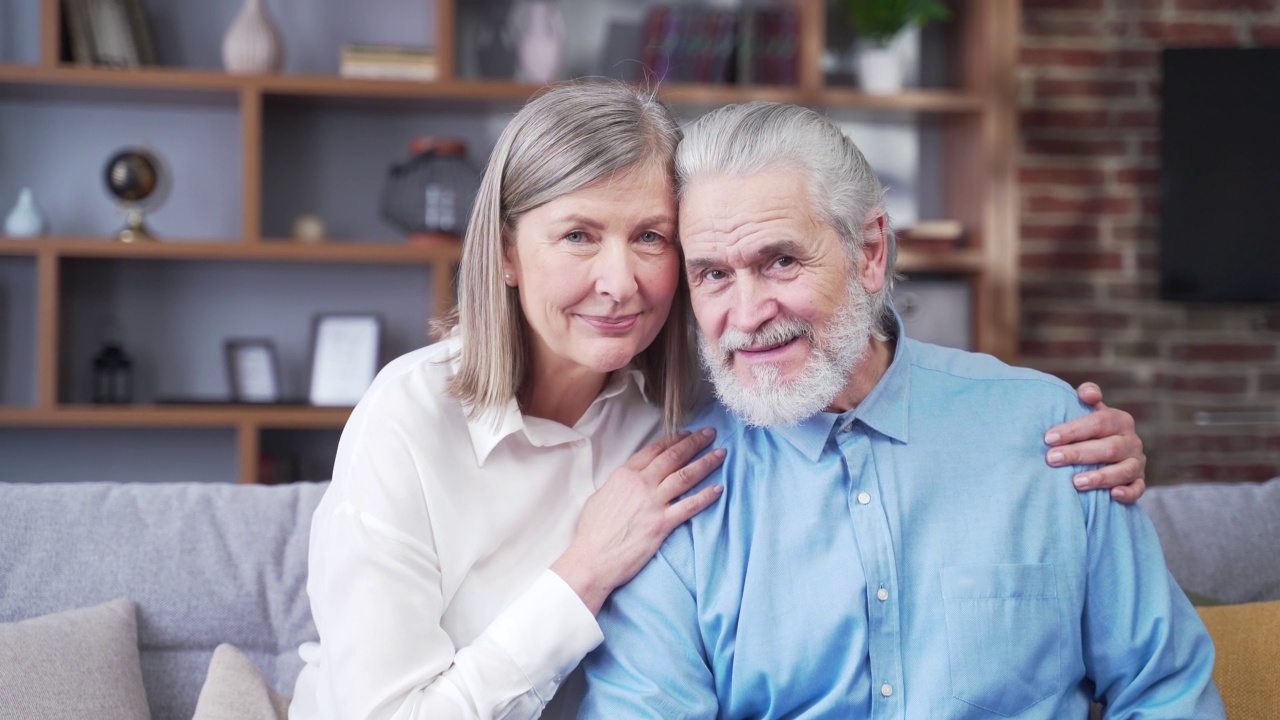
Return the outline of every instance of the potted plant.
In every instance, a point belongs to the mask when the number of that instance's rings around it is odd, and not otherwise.
[[[855,57],[862,90],[876,94],[892,94],[902,91],[904,73],[901,60],[890,46],[906,28],[923,26],[930,21],[948,19],[951,13],[941,0],[836,0],[846,19],[859,38],[859,45]]]

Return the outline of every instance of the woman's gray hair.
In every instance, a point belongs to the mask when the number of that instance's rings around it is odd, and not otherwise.
[[[896,240],[884,208],[884,192],[879,179],[859,149],[834,123],[812,109],[788,104],[755,102],[726,106],[706,114],[688,127],[677,152],[676,169],[679,193],[700,176],[721,174],[733,177],[743,177],[780,167],[795,168],[807,178],[806,193],[815,217],[831,226],[844,239],[853,267],[862,267],[863,225],[875,213],[885,216],[887,266],[885,286],[871,297],[877,339],[886,339],[883,325],[894,277],[897,255]]]
[[[449,393],[468,405],[472,418],[502,407],[522,395],[531,369],[530,331],[521,309],[517,290],[504,284],[504,250],[513,242],[516,225],[524,213],[621,172],[650,165],[672,174],[675,149],[681,138],[680,127],[652,92],[616,83],[582,83],[557,86],[528,102],[505,127],[490,157],[471,212],[458,279],[458,307],[439,325],[445,333],[457,328],[463,338],[459,370],[450,382]],[[656,340],[633,361],[644,375],[646,396],[661,405],[667,427],[674,427],[682,413],[690,376],[687,285],[682,273],[668,320]]]

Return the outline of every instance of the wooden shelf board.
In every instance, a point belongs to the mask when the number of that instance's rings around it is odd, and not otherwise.
[[[0,256],[25,257],[33,257],[39,254],[40,245],[40,241],[36,239],[8,239],[0,236]]]
[[[246,423],[265,428],[341,428],[349,416],[352,408],[341,407],[226,405],[149,405],[117,406],[63,405],[53,409],[0,408],[0,426],[11,427],[98,428],[153,428],[216,427],[235,428]]]
[[[960,273],[975,274],[983,272],[985,260],[980,251],[967,248],[953,251],[937,252],[914,250],[900,250],[897,262],[897,270],[910,273]]]
[[[415,264],[456,263],[461,257],[461,244],[454,241],[427,244],[353,243],[330,242],[315,244],[303,244],[286,240],[268,240],[257,243],[230,241],[186,240],[136,244],[127,244],[104,238],[43,238],[34,240],[0,240],[0,254],[37,254],[42,251],[69,258],[253,261],[392,264],[410,263]]]
[[[256,91],[265,95],[290,98],[343,99],[447,100],[520,103],[537,93],[543,86],[502,80],[466,80],[427,82],[349,78],[337,76],[286,74],[258,75],[233,75],[216,71],[155,67],[131,69],[110,69],[65,65],[54,68],[20,65],[0,65],[0,85],[26,85],[32,90],[52,86],[75,90],[92,89],[98,94],[147,92],[160,93],[162,99],[172,93],[224,95],[234,100],[241,91]],[[821,88],[813,91],[793,86],[743,86],[704,84],[670,83],[659,86],[659,96],[674,104],[713,105],[763,100],[822,106],[910,112],[973,112],[985,106],[982,96],[950,90],[915,90],[893,95],[871,95],[852,88]],[[78,91],[68,97],[82,97]]]

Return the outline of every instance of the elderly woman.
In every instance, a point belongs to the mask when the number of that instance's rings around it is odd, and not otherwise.
[[[342,435],[331,486],[313,517],[308,590],[320,639],[300,649],[305,663],[290,712],[293,718],[414,718],[571,717],[583,691],[575,666],[602,638],[595,617],[609,593],[636,574],[671,530],[719,498],[717,486],[686,496],[724,458],[718,451],[697,456],[713,439],[707,431],[656,436],[675,427],[690,401],[688,301],[678,251],[671,162],[682,133],[667,111],[651,94],[616,85],[569,85],[552,90],[529,102],[505,128],[491,156],[469,223],[459,285],[459,306],[444,340],[401,357],[385,367],[353,413]],[[1118,462],[1092,480],[1126,487],[1130,501],[1140,495],[1144,460],[1128,414],[1107,409],[1055,430],[1064,440],[1091,439],[1061,448],[1072,462]]]

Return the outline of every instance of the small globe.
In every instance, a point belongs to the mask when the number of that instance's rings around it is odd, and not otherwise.
[[[105,167],[104,179],[108,189],[114,197],[126,202],[138,202],[147,198],[155,191],[159,183],[159,164],[152,155],[144,151],[132,149],[119,152],[110,158]]]

